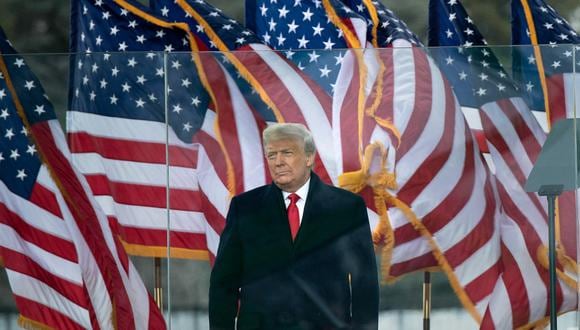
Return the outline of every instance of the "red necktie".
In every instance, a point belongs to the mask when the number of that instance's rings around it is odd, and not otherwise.
[[[290,198],[290,203],[287,209],[287,212],[289,223],[291,234],[293,239],[295,239],[297,233],[299,228],[300,223],[299,220],[299,211],[296,203],[300,198],[297,194],[293,193],[288,196],[289,200]]]

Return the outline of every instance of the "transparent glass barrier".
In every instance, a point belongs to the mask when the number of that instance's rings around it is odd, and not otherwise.
[[[85,178],[97,210],[128,255],[149,294],[162,307],[165,324],[172,328],[209,329],[209,299],[211,274],[232,197],[273,182],[264,152],[262,130],[275,122],[303,123],[310,129],[317,150],[312,167],[320,181],[360,194],[367,207],[379,284],[378,329],[421,329],[425,315],[433,329],[445,329],[450,322],[462,329],[478,329],[478,322],[506,328],[549,323],[549,211],[546,197],[527,192],[525,186],[553,126],[564,118],[575,118],[580,98],[577,45],[534,47],[391,48],[387,49],[183,53],[179,52],[4,55],[8,68],[23,59],[37,76],[56,113],[71,152],[70,161]],[[282,268],[318,252],[321,245],[303,243],[327,237],[326,247],[339,243],[341,235],[327,236],[340,225],[340,215],[307,217],[342,208],[329,200],[312,210],[309,194],[296,241],[292,243],[289,230],[253,232],[238,228],[244,235],[235,261],[255,267],[277,261]],[[558,198],[555,209],[556,277],[558,325],[563,328],[578,326],[577,256],[578,252],[577,199],[575,188]],[[370,283],[360,283],[358,269],[373,269],[352,249],[337,250],[293,278],[309,288],[310,274],[323,274],[337,265],[357,263],[346,283],[353,298]],[[301,322],[299,308],[291,316],[268,308],[275,306],[252,306],[247,295],[260,281],[238,269],[231,279],[241,281],[240,314],[251,305],[250,317],[268,325],[289,321]],[[315,290],[309,295],[285,297],[289,303],[299,298],[323,314],[315,322],[324,322],[336,306],[324,300],[338,292],[323,294]],[[15,299],[0,299],[0,327],[15,328],[20,314]],[[7,276],[16,270],[4,251],[0,289],[3,297],[14,297]],[[306,246],[295,262],[273,252],[284,239],[297,249]],[[258,199],[242,208],[263,215],[273,204]],[[0,113],[0,142],[9,143],[7,120]],[[32,90],[22,86],[21,100],[35,100]],[[249,261],[244,248],[261,250]],[[0,233],[2,250],[14,249]],[[576,149],[575,129],[566,140]],[[279,205],[276,221],[283,221],[284,208]],[[279,295],[264,289],[259,299]],[[11,161],[8,149],[0,168]],[[0,111],[9,108],[0,98]],[[0,222],[5,230],[15,224]],[[570,158],[576,169],[577,154]]]

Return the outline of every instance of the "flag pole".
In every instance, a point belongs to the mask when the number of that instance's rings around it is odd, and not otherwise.
[[[161,258],[159,257],[155,257],[154,260],[154,299],[156,304],[160,311],[163,311],[162,288],[162,283],[161,262]]]
[[[426,271],[424,272],[423,289],[423,330],[430,330],[430,322],[431,300],[431,279],[430,272]]]

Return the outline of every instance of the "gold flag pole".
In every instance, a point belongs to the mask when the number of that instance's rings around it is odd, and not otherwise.
[[[426,271],[428,272],[424,272],[423,291],[423,330],[430,330],[430,322],[431,300],[431,279],[430,272]]]
[[[161,257],[155,257],[154,260],[154,299],[156,304],[160,311],[163,311],[163,305],[162,284],[161,261]]]

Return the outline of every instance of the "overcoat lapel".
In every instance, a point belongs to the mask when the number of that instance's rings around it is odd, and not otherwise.
[[[294,243],[294,252],[297,253],[303,252],[314,247],[312,243],[320,242],[321,236],[325,230],[324,225],[326,222],[324,218],[320,216],[320,208],[325,206],[324,196],[327,196],[320,190],[324,190],[324,186],[316,174],[311,173],[310,185],[301,224]]]
[[[291,234],[287,218],[286,208],[283,200],[283,196],[281,191],[273,182],[267,191],[262,205],[264,212],[264,216],[270,223],[273,229],[270,235],[275,235],[287,245],[289,252],[293,249],[292,245],[293,245]],[[256,207],[260,207],[260,205],[256,205]]]

